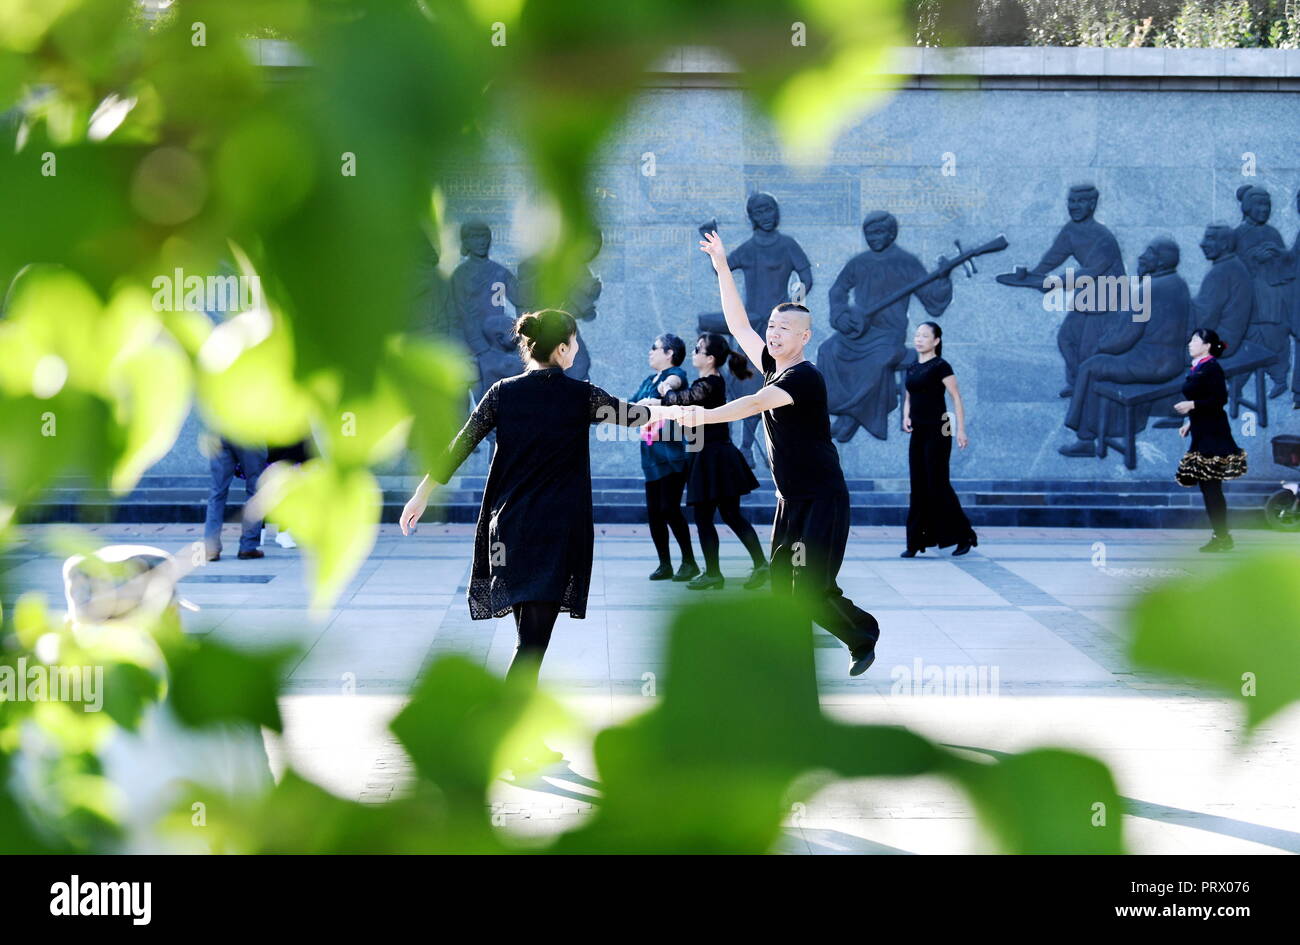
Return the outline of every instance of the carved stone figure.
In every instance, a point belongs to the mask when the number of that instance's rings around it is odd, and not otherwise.
[[[938,261],[942,274],[875,311],[880,303],[929,275],[919,259],[897,245],[898,223],[891,213],[876,210],[865,217],[862,229],[869,248],[848,261],[829,291],[830,317],[835,333],[818,348],[816,363],[826,382],[829,412],[836,418],[831,431],[837,442],[848,442],[861,426],[878,439],[887,439],[888,414],[898,405],[899,397],[894,368],[904,356],[909,302],[914,294],[930,317],[940,317],[952,300],[951,269],[943,257]]]
[[[492,235],[487,224],[472,220],[461,226],[461,252],[464,259],[452,273],[450,289],[451,308],[465,342],[479,364],[479,388],[484,391],[482,356],[493,348],[484,329],[487,320],[495,315],[509,316],[506,306],[507,302],[517,308],[521,305],[517,281],[509,269],[489,257]]]
[[[1072,257],[1077,263],[1073,278],[1095,280],[1101,277],[1124,277],[1125,271],[1118,242],[1110,230],[1093,218],[1100,194],[1093,184],[1078,184],[1070,188],[1066,199],[1070,221],[1063,225],[1052,245],[1032,270],[1017,267],[1014,273],[997,276],[997,281],[1003,284],[1027,286],[1046,291],[1045,278]],[[1071,396],[1081,363],[1095,353],[1109,322],[1125,318],[1128,314],[1102,310],[1080,311],[1071,306],[1058,331],[1058,347],[1065,363],[1066,385],[1059,395],[1063,397]]]
[[[1212,266],[1204,278],[1192,303],[1192,311],[1187,330],[1188,337],[1197,328],[1213,328],[1227,345],[1224,361],[1239,353],[1248,331],[1254,308],[1254,288],[1251,274],[1236,251],[1236,236],[1233,229],[1223,224],[1211,224],[1206,229],[1199,247]]]
[[[449,305],[449,282],[439,269],[440,256],[437,246],[422,236],[415,268],[415,286],[413,292],[413,306],[411,328],[417,334],[443,339],[452,337],[455,327]]]
[[[485,320],[484,333],[491,347],[481,355],[479,363],[482,371],[482,386],[476,396],[481,397],[496,381],[519,374],[523,369],[512,321],[509,317],[502,315],[494,315]]]
[[[1176,272],[1180,259],[1179,247],[1171,238],[1159,237],[1151,242],[1138,259],[1138,278],[1150,276],[1150,286],[1143,320],[1128,313],[1111,321],[1098,344],[1099,351],[1083,361],[1078,370],[1065,422],[1078,436],[1077,441],[1059,449],[1062,454],[1070,457],[1096,456],[1096,440],[1101,411],[1105,406],[1095,391],[1095,383],[1102,381],[1125,383],[1160,383],[1177,377],[1187,364],[1187,326],[1191,305],[1190,293],[1186,281]],[[1144,426],[1149,416],[1149,408],[1138,416],[1139,427]]]
[[[597,316],[596,303],[602,291],[602,282],[588,267],[584,278],[571,291],[567,298],[554,301],[543,299],[540,283],[540,257],[534,256],[521,262],[518,271],[518,282],[523,311],[530,311],[551,307],[567,311],[580,322],[593,320]],[[574,379],[589,380],[591,359],[579,329],[577,336],[579,349],[573,364],[565,373]],[[588,263],[594,260],[603,246],[603,237],[598,230],[587,258]]]
[[[1291,326],[1295,264],[1279,232],[1268,223],[1271,212],[1271,197],[1264,188],[1244,184],[1236,192],[1244,219],[1235,229],[1237,253],[1253,278],[1255,307],[1247,339],[1278,355],[1278,359],[1266,369],[1272,383],[1268,396],[1273,399],[1284,392],[1291,358],[1289,337]]]

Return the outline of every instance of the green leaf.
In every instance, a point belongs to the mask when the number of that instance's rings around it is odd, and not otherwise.
[[[410,434],[410,445],[419,457],[423,469],[429,469],[462,424],[468,404],[466,396],[472,373],[462,353],[447,345],[416,339],[398,337],[390,343],[389,355],[384,366],[384,379],[398,390],[413,421]]]
[[[264,309],[241,313],[216,327],[205,341],[199,355],[197,387],[202,414],[217,431],[233,441],[248,444],[291,444],[304,438],[309,432],[313,399],[294,379],[293,347],[284,322]]]
[[[1300,581],[1300,555],[1279,551],[1248,555],[1193,577],[1171,580],[1140,598],[1132,610],[1132,657],[1137,663],[1163,672],[1205,682],[1243,704],[1248,726],[1252,729],[1300,697]]]
[[[1108,768],[1098,760],[1078,753],[1057,749],[1040,749],[1004,757],[991,765],[953,759],[947,769],[969,793],[985,825],[991,829],[1004,852],[1015,854],[1119,854],[1124,852],[1122,818],[1125,809]]]
[[[202,639],[170,648],[167,655],[170,672],[168,703],[183,723],[195,728],[224,723],[245,723],[264,726],[278,732],[283,729],[277,698],[286,663],[297,653],[296,649],[284,647],[256,651],[233,648],[211,640]]]
[[[24,808],[11,793],[11,757],[0,750],[0,852],[7,854],[45,854],[71,851],[58,845],[48,843],[38,832],[28,817]],[[0,712],[5,711],[0,703]]]
[[[378,533],[378,524],[382,503],[382,493],[374,476],[363,468],[341,468],[324,459],[313,459],[299,466],[273,465],[260,480],[252,514],[267,518],[290,530],[310,561],[313,585],[312,606],[318,610],[330,607],[370,553]]]

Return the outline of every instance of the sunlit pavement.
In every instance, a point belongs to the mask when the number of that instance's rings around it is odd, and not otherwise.
[[[1209,565],[1195,549],[1208,536],[1199,531],[983,529],[979,548],[963,559],[932,551],[914,560],[900,560],[901,528],[855,527],[840,582],[848,596],[877,615],[883,629],[877,663],[863,678],[849,679],[845,650],[819,630],[816,654],[824,710],[844,722],[904,724],[937,741],[983,753],[1012,752],[1050,744],[1089,751],[1110,765],[1132,810],[1125,823],[1130,849],[1140,853],[1300,853],[1300,710],[1293,708],[1245,741],[1239,708],[1187,685],[1135,672],[1124,654],[1125,607],[1142,588]],[[424,525],[412,538],[384,525],[376,547],[333,611],[317,619],[309,616],[301,553],[268,544],[264,560],[237,561],[235,525],[226,527],[226,556],[185,579],[183,593],[203,609],[186,617],[188,631],[251,647],[294,639],[304,648],[282,697],[285,733],[267,740],[277,775],[286,763],[341,796],[379,804],[403,791],[411,776],[409,762],[385,728],[424,664],[441,653],[458,652],[502,673],[514,649],[512,620],[471,622],[464,599],[473,527]],[[656,562],[644,526],[599,526],[588,617],[580,622],[561,616],[541,678],[590,730],[553,743],[569,760],[527,783],[498,782],[492,798],[495,823],[518,836],[544,836],[577,825],[600,804],[600,781],[590,754],[589,733],[647,708],[667,683],[662,648],[665,619],[678,600],[697,595],[678,584],[645,580]],[[964,796],[938,778],[842,781],[793,797],[782,848],[789,853],[963,853],[989,849]],[[0,561],[6,594],[42,589],[60,606],[59,560],[43,548],[44,527],[34,527]],[[110,525],[87,528],[102,542],[141,542],[177,552],[201,538],[201,525]],[[924,674],[930,667],[975,667],[987,682],[983,695],[927,695]],[[722,527],[724,573],[738,584],[748,573],[748,558]],[[1241,530],[1237,548],[1298,545],[1300,537]]]

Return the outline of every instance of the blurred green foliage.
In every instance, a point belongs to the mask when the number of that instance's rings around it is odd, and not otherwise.
[[[714,45],[734,58],[792,151],[817,152],[845,119],[876,101],[882,56],[912,28],[896,0],[739,0],[601,4],[531,0],[180,0],[154,21],[129,0],[12,0],[0,6],[0,207],[0,284],[8,286],[0,332],[0,541],[11,535],[13,516],[59,478],[75,473],[123,494],[169,448],[193,402],[214,429],[237,440],[289,443],[312,431],[322,455],[299,468],[268,473],[259,502],[292,531],[313,561],[314,605],[328,608],[372,548],[381,502],[372,468],[412,448],[426,465],[454,432],[467,375],[462,351],[407,335],[418,278],[436,242],[441,174],[473,156],[491,128],[510,128],[528,153],[542,194],[562,221],[542,270],[543,294],[562,297],[586,262],[594,226],[587,166],[638,92],[644,70],[680,44]],[[766,852],[777,843],[793,785],[818,772],[843,777],[941,776],[967,792],[998,848],[1011,852],[1122,851],[1121,801],[1103,764],[1072,752],[1046,749],[1000,758],[938,745],[901,727],[837,724],[819,710],[807,618],[790,602],[722,600],[693,607],[674,618],[665,699],[646,713],[598,734],[594,747],[605,791],[596,817],[543,848],[551,851]],[[114,851],[137,843],[127,798],[105,769],[111,750],[146,739],[168,719],[197,735],[281,729],[278,692],[291,652],[246,652],[182,636],[178,617],[73,627],[28,595],[4,615],[0,663],[105,668],[104,712],[65,702],[0,701],[0,847],[8,851]],[[181,848],[231,852],[513,851],[525,849],[491,826],[486,794],[503,766],[526,772],[530,744],[567,721],[546,695],[523,691],[459,658],[444,658],[430,667],[392,728],[414,762],[418,781],[408,796],[377,808],[336,798],[290,770],[264,794],[205,784],[175,791],[177,810],[157,825]],[[213,326],[204,315],[158,305],[157,281],[177,272],[209,277],[230,269],[260,283],[264,303]],[[1224,641],[1209,630],[1179,640],[1187,661],[1176,665],[1160,617],[1143,618],[1139,653],[1150,662],[1222,683],[1236,669],[1268,665],[1273,638],[1246,636],[1222,673],[1210,672],[1208,650]],[[250,37],[290,37],[309,65],[281,81],[254,62]],[[1258,704],[1256,722],[1294,695],[1269,675],[1270,701]],[[204,830],[196,835],[193,792],[207,799]]]
[[[1205,683],[1242,703],[1249,727],[1256,727],[1300,697],[1300,556],[1293,553],[1277,551],[1256,554],[1222,565],[1209,573],[1170,581],[1144,596],[1134,608],[1132,654],[1136,662],[1166,673]]]

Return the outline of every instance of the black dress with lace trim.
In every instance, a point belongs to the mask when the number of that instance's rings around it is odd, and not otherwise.
[[[1181,485],[1191,487],[1202,481],[1220,481],[1241,477],[1248,472],[1246,453],[1235,443],[1224,407],[1228,401],[1226,378],[1216,358],[1210,357],[1197,363],[1188,373],[1182,389],[1183,398],[1195,404],[1189,415],[1190,441],[1188,452],[1181,459],[1174,479]]]
[[[714,423],[695,428],[700,439],[698,448],[687,447],[688,469],[687,504],[714,503],[735,496],[742,496],[758,488],[759,483],[730,436],[729,423]],[[664,405],[694,405],[706,408],[722,407],[727,401],[725,381],[720,375],[714,374],[696,379],[687,390],[671,390],[661,398]]]
[[[430,476],[444,484],[489,431],[496,430],[496,448],[491,461],[477,524],[467,599],[472,620],[506,616],[517,602],[555,601],[573,618],[584,619],[592,569],[594,534],[589,448],[591,424],[604,422],[633,427],[649,422],[650,409],[620,400],[588,382],[568,378],[559,367],[529,371],[497,382],[486,392],[460,432],[437,460]]]

